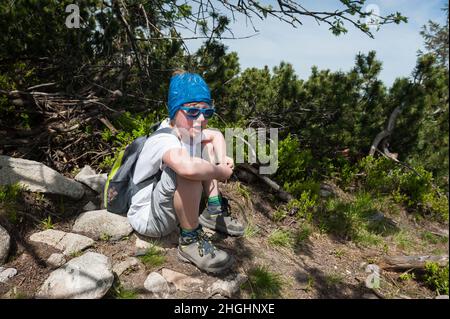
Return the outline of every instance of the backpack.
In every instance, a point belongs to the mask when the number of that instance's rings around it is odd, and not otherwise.
[[[172,133],[172,128],[166,127],[153,132],[152,134],[143,136],[137,138],[123,150],[119,154],[107,178],[104,189],[104,207],[109,212],[122,215],[126,215],[131,204],[131,198],[140,190],[159,179],[161,174],[160,170],[155,174],[143,181],[137,184],[133,183],[133,178],[135,166],[141,152],[148,138],[157,135],[164,133]],[[154,131],[159,123],[152,126]]]

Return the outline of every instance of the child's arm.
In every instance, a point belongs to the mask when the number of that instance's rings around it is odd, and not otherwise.
[[[201,131],[203,135],[202,142],[203,143],[212,143],[217,160],[220,163],[229,163],[230,161],[228,157],[227,159],[226,152],[226,143],[223,135],[220,131],[209,129],[205,129]]]
[[[195,180],[207,180],[211,179],[226,180],[232,175],[232,169],[230,165],[225,163],[216,165],[212,164],[207,161],[200,158],[190,156],[185,148],[175,148],[169,150],[164,153],[162,160],[166,164],[178,174],[188,179]]]

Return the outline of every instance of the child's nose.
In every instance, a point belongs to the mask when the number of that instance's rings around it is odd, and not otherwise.
[[[202,122],[206,120],[203,113],[201,113],[197,119],[198,121]]]

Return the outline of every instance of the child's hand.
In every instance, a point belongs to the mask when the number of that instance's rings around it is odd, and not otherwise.
[[[217,164],[215,167],[217,172],[216,179],[223,181],[229,179],[233,172],[232,167],[227,163],[220,163],[222,164]]]

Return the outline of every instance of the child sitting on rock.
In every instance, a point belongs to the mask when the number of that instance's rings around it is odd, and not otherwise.
[[[161,170],[160,179],[142,189],[132,197],[130,208],[127,215],[131,225],[140,234],[152,237],[161,237],[169,234],[180,227],[180,234],[178,250],[178,257],[183,261],[192,263],[202,270],[214,273],[219,273],[229,268],[233,262],[232,256],[214,246],[202,230],[202,226],[228,234],[238,236],[243,234],[244,228],[241,223],[229,215],[226,200],[219,194],[218,181],[225,181],[232,175],[234,163],[232,159],[226,156],[226,144],[223,135],[218,131],[206,129],[207,121],[214,113],[209,87],[200,75],[183,72],[175,72],[170,81],[168,101],[169,118],[161,124],[159,130],[166,130],[148,138],[136,163],[133,178],[135,185]],[[207,206],[199,217],[199,209],[203,191],[209,200]]]

